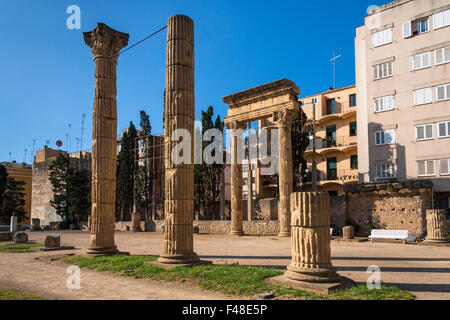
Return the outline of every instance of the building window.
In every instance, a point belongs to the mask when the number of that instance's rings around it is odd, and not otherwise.
[[[442,28],[450,25],[450,9],[448,10],[439,12],[433,15],[433,28],[434,30]]]
[[[441,101],[448,100],[450,99],[450,83],[448,84],[442,85],[437,87],[437,101]]]
[[[450,47],[445,47],[447,48],[442,48],[435,50],[435,65],[439,65],[443,64],[448,63],[450,62]]]
[[[373,48],[377,47],[390,43],[392,43],[393,39],[392,38],[392,28],[389,28],[372,34],[372,46]]]
[[[424,161],[418,161],[418,176],[434,176],[435,174],[435,161],[433,160],[426,160]]]
[[[441,159],[440,162],[440,174],[443,175],[450,175],[450,158],[446,159]]]
[[[419,34],[425,33],[429,31],[429,18],[424,18],[422,19],[413,21],[409,21],[403,24],[403,36],[404,38],[408,38]]]
[[[389,62],[388,62],[376,65],[373,67],[374,71],[374,80],[376,80],[389,77],[393,75],[393,62],[391,61]]]
[[[445,138],[450,137],[450,121],[445,121],[447,122],[442,122],[438,124],[438,130],[439,132],[438,137],[441,138]]]
[[[431,66],[431,52],[428,52],[419,54],[413,56],[413,70],[418,70],[426,68]]]
[[[387,111],[395,109],[395,100],[393,95],[390,95],[388,96],[376,98],[374,100],[374,111],[375,113],[380,112]]]
[[[356,170],[358,169],[358,156],[356,155],[351,155],[350,161],[351,167],[351,169]]]
[[[357,122],[351,122],[350,125],[350,136],[356,136],[357,134]]]
[[[420,125],[416,126],[416,141],[425,140],[434,139],[434,125],[432,124],[427,124],[423,125]]]
[[[414,91],[414,105],[420,105],[425,104],[432,103],[432,88],[422,88],[424,89],[419,89]]]
[[[337,180],[337,158],[335,157],[331,158],[328,158],[327,161],[327,180]]]
[[[394,165],[392,164],[381,164],[376,166],[376,177],[379,179],[384,179],[393,178],[396,176],[395,171]]]
[[[356,98],[356,94],[352,94],[351,96],[350,94],[350,107],[355,107],[357,104]]]
[[[336,106],[335,99],[330,99],[328,100],[327,101],[327,115],[335,114],[336,112]]]
[[[395,131],[393,128],[392,130],[388,130],[380,131],[375,132],[375,145],[379,146],[380,145],[385,145],[392,144],[396,142],[396,136]]]

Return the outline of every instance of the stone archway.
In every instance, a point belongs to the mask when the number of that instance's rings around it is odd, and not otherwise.
[[[229,107],[227,116],[224,120],[227,129],[231,130],[232,141],[231,146],[231,235],[243,235],[243,198],[242,191],[243,187],[242,168],[242,162],[238,161],[238,147],[241,143],[240,138],[235,132],[240,129],[245,129],[248,122],[271,118],[278,130],[278,165],[280,198],[279,203],[278,217],[280,224],[279,236],[284,237],[290,236],[290,196],[293,187],[291,137],[291,123],[299,106],[296,98],[300,91],[293,81],[282,79],[224,97],[223,100]]]

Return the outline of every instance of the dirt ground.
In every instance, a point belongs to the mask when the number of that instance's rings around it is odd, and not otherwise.
[[[81,290],[70,290],[66,288],[66,265],[59,262],[50,262],[44,257],[55,255],[55,252],[35,252],[31,253],[0,253],[0,287],[20,288],[50,299],[191,299],[195,300],[210,299],[231,299],[221,294],[194,289],[186,285],[115,276],[105,273],[82,269],[81,278]],[[342,242],[332,241],[332,261],[339,273],[359,282],[366,282],[370,274],[366,273],[368,266],[378,266],[381,270],[381,280],[387,284],[391,284],[410,291],[419,299],[439,299],[450,300],[450,247],[421,246],[396,243]],[[202,235],[195,235],[194,243],[196,252],[205,260],[226,260],[229,264],[238,261],[240,265],[254,265],[284,269],[290,263],[290,239],[273,237],[236,237],[225,235]],[[116,232],[116,243],[121,251],[127,251],[134,255],[143,254],[158,255],[162,252],[163,238],[162,233],[136,233]],[[76,246],[75,250],[56,252],[57,253],[83,253],[89,245],[89,234],[84,231],[58,232],[61,236],[61,244]],[[30,239],[43,243],[46,235],[53,232],[30,232]],[[34,259],[39,256],[39,260]]]

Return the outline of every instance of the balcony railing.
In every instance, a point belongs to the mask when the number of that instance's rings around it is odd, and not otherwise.
[[[345,147],[355,145],[357,145],[357,137],[356,135],[354,136],[341,136],[334,138],[330,137],[324,138],[320,137],[316,137],[316,149],[319,150],[328,148],[341,147]],[[306,150],[309,151],[313,151],[313,147],[312,140]]]
[[[343,182],[347,181],[358,180],[358,170],[354,169],[340,169],[336,170],[328,170],[327,172],[319,171],[317,173],[317,181],[319,182],[330,181],[343,181]],[[312,182],[312,172],[307,172],[306,182]]]

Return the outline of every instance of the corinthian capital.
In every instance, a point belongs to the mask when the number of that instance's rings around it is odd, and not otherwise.
[[[100,56],[107,58],[117,58],[121,49],[125,47],[128,43],[129,35],[118,31],[113,29],[102,23],[98,23],[97,27],[91,31],[83,33],[85,44],[92,48],[94,59]]]
[[[236,121],[229,122],[225,124],[227,129],[230,130],[235,131],[239,129],[245,130],[247,127],[246,123],[244,122],[238,121],[234,120]]]
[[[294,111],[289,109],[284,109],[286,110],[277,111],[273,112],[272,119],[273,117],[273,122],[280,128],[290,126],[292,121],[295,117],[295,113]]]

